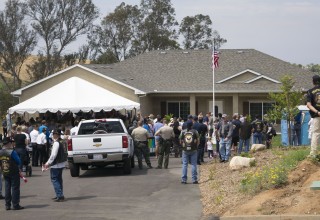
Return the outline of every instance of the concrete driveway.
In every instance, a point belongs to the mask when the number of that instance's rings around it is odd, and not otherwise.
[[[169,169],[153,169],[147,170],[145,164],[143,171],[135,167],[131,175],[123,175],[122,168],[108,167],[103,169],[95,170],[81,171],[81,176],[78,178],[72,178],[69,174],[69,170],[65,170],[63,175],[64,181],[65,202],[57,203],[51,200],[54,195],[53,187],[50,181],[50,175],[49,171],[42,173],[39,167],[33,168],[33,176],[28,178],[28,183],[21,183],[21,204],[26,209],[18,211],[6,211],[3,200],[0,201],[0,205],[1,219],[19,220],[28,219],[34,219],[38,220],[47,219],[86,219],[90,220],[103,219],[117,220],[120,219],[141,220],[148,219],[161,220],[165,219],[170,220],[180,219],[189,220],[201,219],[202,207],[199,186],[190,183],[185,185],[180,183],[181,167],[180,159],[170,157]],[[157,163],[156,158],[151,158],[152,164],[155,168]],[[191,166],[188,171],[191,183]]]

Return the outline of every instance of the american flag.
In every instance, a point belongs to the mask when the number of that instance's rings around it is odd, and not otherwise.
[[[218,51],[213,50],[212,59],[213,59],[212,62],[213,66],[212,64],[212,68],[216,68],[219,67],[218,61],[219,59]]]

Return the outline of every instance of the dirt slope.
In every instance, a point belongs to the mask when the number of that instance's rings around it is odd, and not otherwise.
[[[248,215],[302,214],[320,214],[320,191],[310,190],[310,186],[313,181],[320,180],[320,167],[307,160],[302,161],[290,174],[288,178],[288,184],[282,188],[266,191],[254,196],[246,195],[240,192],[239,184],[245,172],[251,171],[265,165],[270,164],[280,158],[269,151],[255,153],[257,161],[257,167],[246,168],[240,171],[231,171],[227,164],[216,161],[212,161],[200,167],[200,188],[202,196],[202,201],[204,209],[204,216],[213,215],[227,216]]]

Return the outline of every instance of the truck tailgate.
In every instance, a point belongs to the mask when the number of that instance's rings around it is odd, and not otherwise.
[[[74,136],[72,138],[73,154],[94,153],[101,153],[105,152],[110,153],[124,152],[128,152],[128,148],[122,148],[122,136],[124,136],[127,134],[120,134],[116,133],[118,134],[102,134]]]

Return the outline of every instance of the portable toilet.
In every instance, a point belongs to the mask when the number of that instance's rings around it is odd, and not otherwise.
[[[309,132],[309,126],[308,124],[311,118],[309,111],[309,110],[306,105],[301,105],[297,108],[302,112],[301,119],[301,145],[306,146],[310,145]]]
[[[300,118],[301,126],[301,134],[300,138],[301,142],[301,145],[310,145],[310,139],[308,138],[309,132],[309,128],[308,124],[310,120],[311,116],[310,115],[309,110],[306,105],[301,105],[297,107],[300,110],[301,114],[301,120]],[[288,127],[286,117],[284,113],[281,122],[281,142],[283,146],[287,146],[289,145],[288,134]]]
[[[286,118],[286,114],[284,113],[282,114],[281,125],[281,142],[283,146],[288,146],[289,141],[288,138],[288,127]]]

